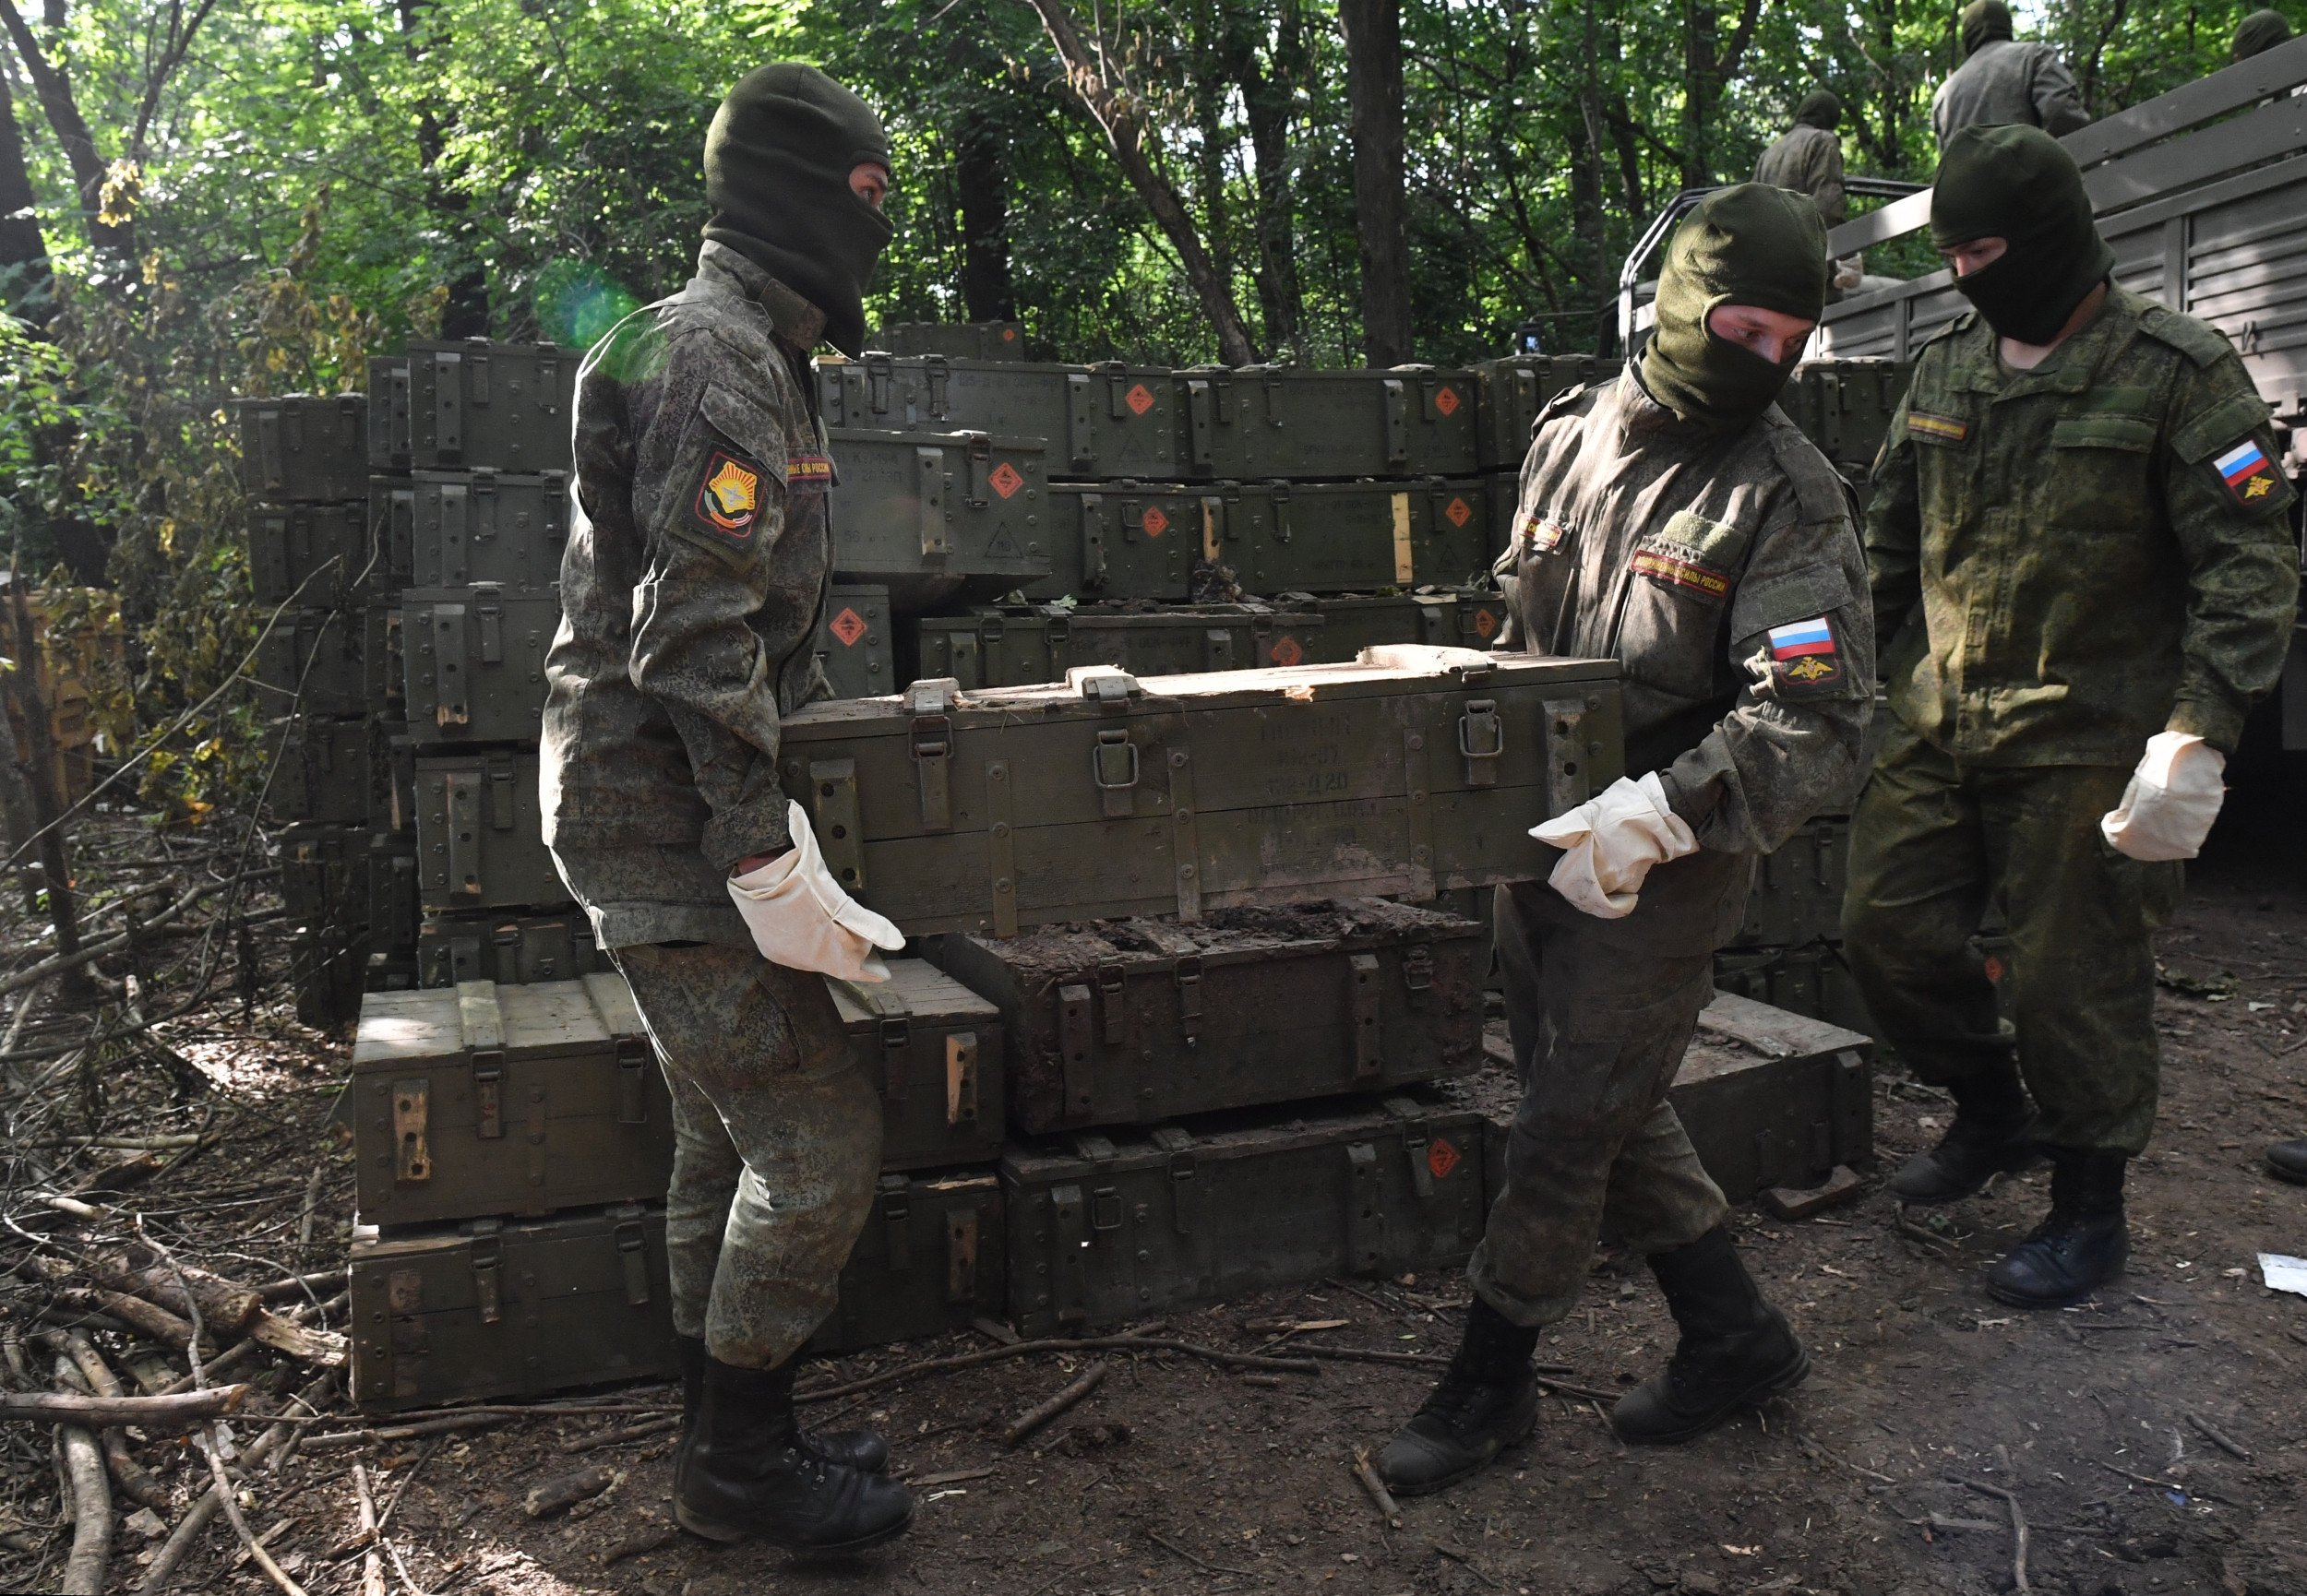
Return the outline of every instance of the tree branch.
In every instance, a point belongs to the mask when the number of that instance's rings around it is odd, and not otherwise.
[[[104,225],[98,220],[107,167],[97,148],[93,135],[80,111],[67,73],[49,60],[12,0],[0,0],[0,18],[30,77],[47,120],[66,156],[92,244],[100,250],[126,251],[133,246],[128,229]]]

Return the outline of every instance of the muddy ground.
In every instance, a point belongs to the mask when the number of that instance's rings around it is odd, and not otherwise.
[[[350,1460],[365,1461],[405,1572],[385,1566],[393,1590],[514,1593],[1000,1592],[1022,1596],[1290,1590],[1354,1593],[1837,1592],[1844,1596],[1996,1592],[2014,1588],[2014,1539],[2004,1501],[1953,1479],[2011,1492],[2027,1522],[2029,1588],[2049,1592],[2307,1592],[2307,1300],[2260,1286],[2256,1252],[2307,1254],[2307,1193],[2265,1174],[2262,1144],[2307,1130],[2307,892],[2300,871],[2231,854],[2202,867],[2163,945],[2166,1088],[2156,1146],[2134,1171],[2134,1264],[2122,1284],[2080,1309],[2030,1316],[1992,1303],[1979,1272],[2046,1205],[2046,1174],[2012,1181],[1910,1235],[1873,1184],[1857,1203],[1798,1224],[1743,1210],[1736,1222],[1751,1266],[1813,1349],[1816,1373],[1799,1391],[1685,1448],[1632,1451],[1613,1440],[1593,1399],[1552,1399],[1532,1440],[1480,1479],[1383,1522],[1347,1470],[1418,1404],[1428,1369],[1335,1362],[1265,1387],[1189,1356],[1118,1357],[1102,1388],[1023,1447],[1004,1452],[999,1429],[1069,1381],[1083,1359],[1042,1356],[912,1380],[814,1414],[880,1427],[920,1491],[915,1529],[891,1549],[846,1564],[810,1567],[758,1547],[717,1548],[665,1530],[670,1449],[663,1435],[572,1455],[568,1446],[645,1414],[520,1419],[479,1435],[308,1453],[257,1479],[246,1516],[291,1576],[315,1595],[360,1588]],[[349,1173],[318,1127],[344,1049],[265,1011],[183,1044],[245,1129],[199,1199],[173,1207],[187,1244],[313,1268],[350,1195]],[[1453,1345],[1466,1288],[1453,1274],[1398,1281],[1339,1281],[1165,1318],[1168,1335],[1236,1351],[1269,1346],[1273,1322],[1345,1321],[1291,1340],[1440,1355]],[[1577,1310],[1540,1347],[1578,1386],[1608,1393],[1656,1369],[1673,1334],[1646,1270],[1603,1257]],[[7,1426],[0,1589],[51,1589],[66,1546],[46,1433]],[[1949,1106],[1891,1067],[1879,1073],[1876,1141],[1884,1168],[1933,1139]],[[180,1589],[269,1590],[220,1523],[178,1574]],[[531,1520],[520,1505],[530,1488],[598,1461],[617,1483],[576,1514]],[[995,1341],[970,1336],[858,1355],[807,1377],[850,1377]],[[321,1233],[302,1259],[290,1245],[307,1172],[325,1167]],[[195,1471],[158,1437],[140,1449],[180,1502]],[[133,1535],[114,1560],[114,1590],[138,1577]],[[636,1408],[668,1399],[651,1386],[613,1394]],[[185,1102],[142,1122],[172,1125],[202,1110]],[[286,1367],[267,1377],[284,1391],[306,1376]],[[2249,1454],[2231,1457],[2195,1421]]]

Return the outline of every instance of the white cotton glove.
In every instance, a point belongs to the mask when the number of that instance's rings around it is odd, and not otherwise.
[[[876,949],[898,951],[906,940],[893,923],[853,900],[829,873],[803,807],[789,801],[788,822],[794,846],[788,853],[727,882],[729,892],[764,959],[782,966],[871,984],[888,981],[891,973]]]
[[[1642,883],[1652,866],[1695,852],[1698,845],[1690,826],[1670,810],[1656,772],[1635,780],[1620,778],[1598,796],[1530,830],[1530,836],[1567,851],[1548,877],[1549,884],[1576,908],[1600,918],[1621,918],[1634,911]]]
[[[2222,805],[2224,756],[2198,735],[2166,731],[2152,736],[2117,808],[2101,817],[2101,832],[2112,848],[2132,858],[2151,863],[2195,858]]]

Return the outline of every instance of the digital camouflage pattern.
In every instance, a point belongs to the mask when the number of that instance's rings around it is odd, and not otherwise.
[[[578,376],[572,521],[561,573],[564,618],[545,663],[549,688],[542,736],[544,834],[571,890],[592,915],[603,948],[675,939],[751,945],[723,883],[736,860],[786,848],[786,801],[775,770],[783,715],[829,693],[814,649],[831,565],[827,501],[832,469],[812,404],[807,356],[823,326],[817,310],[736,252],[709,240],[685,290],[623,320],[592,350]]]
[[[1799,124],[1769,146],[1758,161],[1752,181],[1804,194],[1813,200],[1824,223],[1830,227],[1840,224],[1848,217],[1840,137],[1832,130]]]
[[[1657,769],[1670,803],[1707,849],[1749,853],[1771,852],[1812,815],[1838,805],[1854,782],[1874,675],[1873,631],[1851,495],[1831,466],[1774,405],[1747,427],[1719,434],[1678,421],[1627,375],[1610,384],[1565,393],[1543,414],[1524,469],[1513,539],[1498,569],[1512,585],[1513,612],[1497,647],[1619,661],[1623,670],[1627,775]]]
[[[1880,1034],[1922,1080],[1942,1087],[1997,1066],[2015,1052],[2041,1116],[2038,1136],[2051,1146],[2134,1155],[2147,1146],[2159,1090],[2151,935],[2178,900],[2181,866],[2130,860],[2103,844],[2098,819],[2119,802],[2131,773],[2129,766],[2075,765],[2005,768],[1965,766],[1894,721],[1854,816],[1843,947]],[[2010,951],[1991,974],[1970,943],[1991,899],[2009,921]],[[2015,1038],[1998,1024],[1998,992],[2014,1017]]]
[[[1883,676],[1892,710],[1920,737],[1966,766],[2135,765],[2149,736],[2167,728],[2197,733],[2231,753],[2250,705],[2279,678],[2296,613],[2299,564],[2287,513],[2296,495],[2279,472],[2266,410],[2232,348],[2207,326],[2114,286],[2102,311],[2032,371],[2005,374],[1984,318],[1968,313],[1925,347],[1876,464],[1866,540],[1877,634],[1885,639]]]
[[[2074,77],[2053,46],[2002,38],[1984,42],[1939,87],[1932,99],[1931,122],[1941,147],[1959,130],[1973,125],[2022,124],[2040,127],[2057,138],[2088,125],[2092,118],[2083,107]]]
[[[858,1063],[822,977],[768,963],[748,947],[703,944],[685,947],[629,946],[616,954],[672,1090],[675,1148],[666,1207],[666,1244],[675,1329],[705,1340],[711,1357],[737,1367],[771,1368],[790,1359],[837,1305],[840,1274],[871,1207],[882,1151],[883,1119],[876,1085]]]

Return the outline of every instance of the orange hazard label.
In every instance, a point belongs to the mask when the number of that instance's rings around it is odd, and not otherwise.
[[[1462,402],[1454,387],[1443,386],[1435,398],[1435,408],[1445,417],[1452,416]]]
[[[1269,658],[1274,663],[1283,667],[1294,666],[1304,659],[1304,650],[1295,638],[1284,634],[1269,649]]]
[[[1461,1161],[1461,1155],[1449,1140],[1437,1137],[1430,1145],[1428,1156],[1428,1168],[1436,1178],[1447,1178]]]
[[[1133,386],[1124,396],[1124,401],[1135,414],[1142,416],[1155,404],[1154,396],[1142,382]]]
[[[1142,519],[1143,529],[1148,537],[1159,537],[1169,526],[1168,517],[1158,507],[1150,507],[1145,510]]]
[[[1004,461],[997,467],[988,480],[998,494],[1005,500],[1012,496],[1023,483],[1023,478],[1010,462]]]
[[[867,630],[867,624],[853,608],[845,608],[831,622],[829,629],[845,646],[855,646]]]
[[[1463,497],[1453,497],[1443,512],[1454,526],[1463,528],[1473,514],[1471,507]]]

